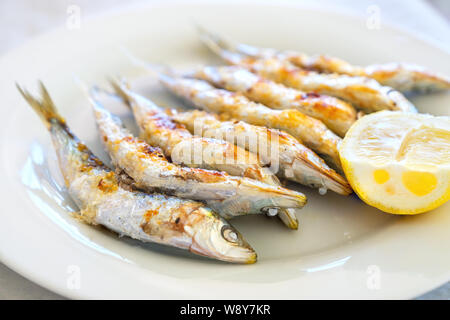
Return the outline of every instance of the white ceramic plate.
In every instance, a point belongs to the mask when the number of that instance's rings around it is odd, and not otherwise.
[[[301,8],[291,4],[246,3],[237,4],[160,4],[112,13],[82,24],[79,30],[62,29],[41,37],[12,52],[0,61],[1,110],[1,181],[0,260],[26,277],[62,295],[77,298],[345,298],[412,298],[434,288],[450,279],[450,203],[424,215],[405,217],[388,215],[365,205],[356,196],[344,197],[329,193],[322,197],[315,191],[299,187],[309,198],[309,202],[300,215],[301,226],[299,231],[289,231],[276,220],[256,216],[237,219],[232,221],[259,253],[259,261],[254,265],[233,265],[205,259],[174,249],[121,238],[105,230],[84,225],[71,218],[67,211],[74,209],[64,189],[48,134],[44,127],[19,95],[14,86],[15,80],[33,89],[38,78],[43,80],[72,128],[101,157],[106,158],[99,142],[90,108],[72,79],[74,74],[90,83],[104,83],[107,75],[122,74],[134,78],[144,73],[131,65],[118,47],[123,46],[150,61],[168,63],[176,67],[217,62],[198,41],[192,22],[195,21],[237,40],[261,46],[303,50],[309,53],[328,53],[361,64],[394,61],[414,62],[450,75],[449,55],[411,36],[384,26],[379,30],[368,30],[363,20],[338,14]],[[420,111],[440,115],[450,115],[450,94],[442,93],[422,96],[412,99]],[[164,105],[179,105],[179,101],[170,97],[152,79],[146,83],[145,93]]]

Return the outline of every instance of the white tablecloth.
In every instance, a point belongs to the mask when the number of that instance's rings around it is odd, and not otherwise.
[[[398,0],[394,1],[386,0],[317,0],[313,1],[305,0],[297,0],[309,5],[333,7],[337,10],[347,11],[364,16],[368,16],[368,7],[374,5],[378,6],[382,23],[386,22],[408,30],[420,36],[427,38],[450,52],[450,28],[448,22],[450,18],[450,0]],[[51,28],[62,25],[66,22],[68,5],[76,4],[81,8],[82,17],[98,13],[125,2],[120,0],[74,0],[70,1],[62,0],[1,0],[0,5],[0,33],[2,41],[0,43],[0,55],[11,48],[19,45],[28,39]],[[27,280],[0,263],[0,299],[59,299],[63,298]],[[421,299],[450,299],[450,283],[449,283],[418,298]],[[128,0],[127,3],[137,2],[141,0]]]

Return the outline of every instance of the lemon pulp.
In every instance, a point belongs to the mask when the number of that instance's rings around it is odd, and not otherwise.
[[[340,147],[340,154],[346,176],[355,191],[365,202],[386,212],[401,214],[413,214],[428,211],[448,201],[450,197],[450,117],[435,117],[428,115],[387,111],[383,111],[362,117],[349,130]]]

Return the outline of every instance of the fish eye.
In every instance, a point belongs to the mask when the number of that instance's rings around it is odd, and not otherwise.
[[[270,216],[274,216],[277,215],[280,208],[276,207],[265,207],[260,210]]]
[[[230,226],[224,225],[221,230],[222,237],[226,240],[232,243],[236,243],[238,240],[238,235]]]

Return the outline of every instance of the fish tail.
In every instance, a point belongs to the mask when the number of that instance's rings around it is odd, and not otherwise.
[[[130,87],[130,86],[127,81],[123,78],[119,80],[114,78],[109,78],[109,82],[112,87],[117,95],[121,98],[128,107],[131,108],[132,102],[132,97],[129,91]]]
[[[16,87],[24,98],[39,116],[47,127],[49,130],[52,123],[56,122],[60,124],[65,126],[65,122],[64,118],[60,116],[47,90],[41,80],[39,83],[41,98],[36,98],[25,89],[21,88],[16,82]]]
[[[87,94],[88,99],[94,112],[94,115],[97,121],[97,125],[100,119],[109,119],[121,128],[124,128],[121,119],[116,115],[109,111],[100,101],[101,99],[100,94],[110,94],[103,91],[97,87],[92,87]]]
[[[97,109],[106,110],[103,106],[99,101],[99,97],[101,93],[107,93],[102,90],[102,89],[95,85],[90,88],[89,88],[88,84],[76,76],[74,76],[74,80],[84,95],[90,103],[94,109]]]
[[[246,55],[237,52],[235,47],[232,43],[227,41],[223,38],[215,34],[213,34],[198,26],[198,28],[200,35],[200,40],[214,53],[230,64],[239,64],[246,59]]]
[[[122,51],[131,62],[132,63],[136,66],[141,67],[147,70],[148,71],[155,73],[159,76],[162,75],[175,75],[175,71],[169,66],[164,64],[152,63],[146,61],[142,59],[137,57],[131,52],[126,48],[122,47],[121,49]]]
[[[222,37],[217,34],[211,32],[202,26],[197,24],[195,26],[202,42],[203,42],[209,46],[208,43],[211,45],[210,49],[216,48],[216,52],[220,52],[222,50],[234,51],[235,50],[235,46],[232,42],[227,40],[223,37]]]
[[[179,76],[174,69],[167,65],[163,64],[151,63],[137,57],[126,48],[122,47],[122,51],[133,64],[139,67],[141,67],[150,72],[157,75],[159,79],[164,85],[169,86],[173,85],[176,81],[175,79]]]
[[[159,106],[149,99],[139,95],[131,90],[129,85],[126,80],[122,78],[121,80],[114,79],[110,79],[109,81],[113,89],[116,96],[124,102],[127,106],[135,115],[135,117],[141,117],[137,115],[146,110],[159,113],[165,112]]]

